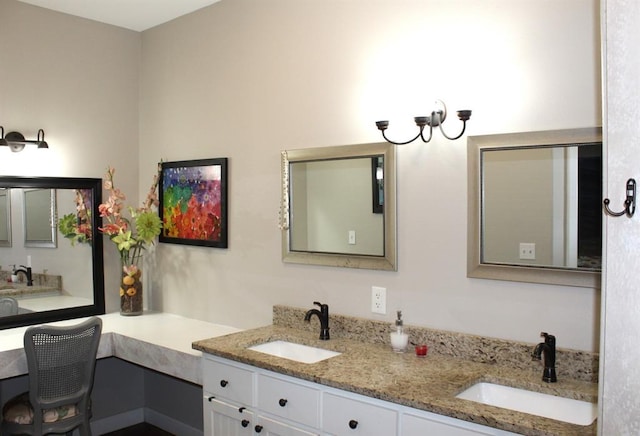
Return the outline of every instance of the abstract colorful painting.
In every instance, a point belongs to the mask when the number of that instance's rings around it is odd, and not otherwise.
[[[227,158],[171,162],[161,162],[160,189],[160,203],[159,212],[163,225],[162,233],[159,238],[160,242],[227,248]]]

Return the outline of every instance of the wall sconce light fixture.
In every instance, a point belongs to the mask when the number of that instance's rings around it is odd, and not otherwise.
[[[448,136],[443,130],[442,125],[446,118],[447,112],[445,104],[440,100],[436,100],[436,109],[431,112],[431,116],[423,116],[415,117],[414,120],[419,129],[419,133],[413,138],[404,142],[394,142],[387,138],[385,131],[389,125],[389,121],[377,121],[376,126],[382,133],[383,137],[387,142],[398,145],[403,145],[408,144],[420,138],[423,142],[428,143],[432,138],[433,128],[438,127],[444,137],[450,140],[454,140],[458,139],[464,134],[466,127],[466,122],[470,119],[472,110],[461,110],[457,111],[458,118],[463,122],[462,130],[457,136],[453,137]],[[429,126],[429,135],[426,139],[423,133],[426,126]]]
[[[4,128],[0,125],[0,147],[7,145],[12,152],[19,152],[23,150],[27,144],[36,144],[38,149],[49,149],[48,145],[44,138],[44,130],[39,128],[36,140],[28,140],[19,132],[14,131],[4,134]]]

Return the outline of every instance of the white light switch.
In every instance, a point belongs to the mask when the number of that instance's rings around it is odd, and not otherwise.
[[[356,243],[356,234],[355,230],[349,230],[348,233],[348,244],[353,245],[357,244]]]

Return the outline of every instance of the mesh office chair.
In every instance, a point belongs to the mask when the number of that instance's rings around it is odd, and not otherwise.
[[[90,395],[92,391],[97,351],[102,328],[102,321],[95,316],[77,325],[65,327],[49,326],[28,327],[24,337],[24,346],[27,359],[29,375],[29,391],[15,397],[7,402],[3,408],[2,432],[3,436],[15,434],[43,435],[51,433],[70,433],[78,427],[81,435],[91,435],[90,425],[91,411]]]
[[[19,309],[17,300],[11,297],[0,297],[0,316],[17,315]]]

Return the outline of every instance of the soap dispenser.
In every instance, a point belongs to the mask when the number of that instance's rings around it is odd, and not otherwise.
[[[11,281],[12,283],[16,283],[18,282],[18,278],[17,274],[16,267],[15,265],[12,265],[13,268],[11,274]]]
[[[408,334],[404,332],[403,325],[402,314],[401,310],[397,310],[397,318],[395,322],[395,331],[391,333],[391,344],[394,351],[399,353],[404,352],[408,344]]]

